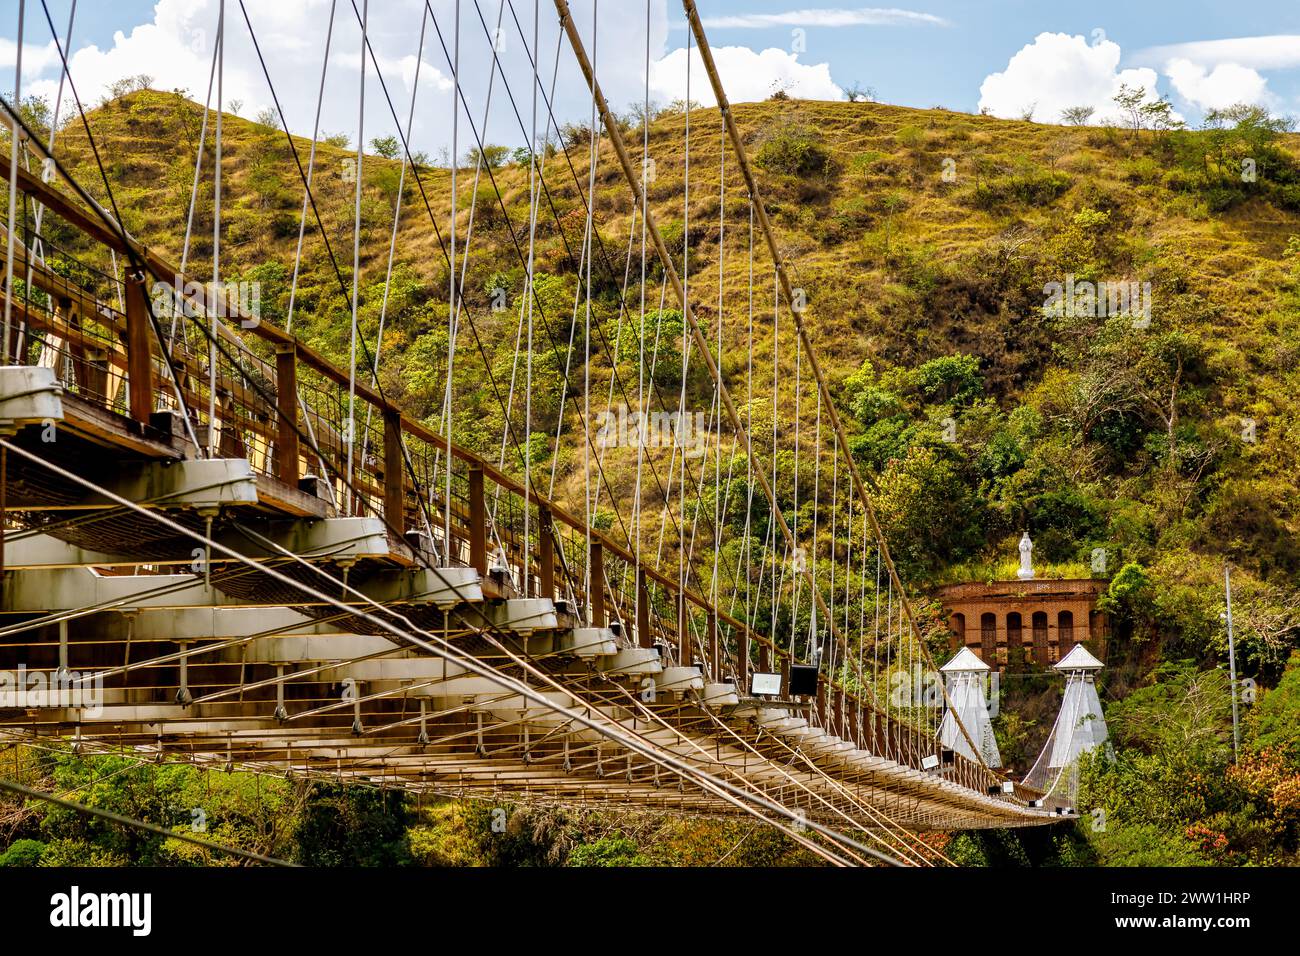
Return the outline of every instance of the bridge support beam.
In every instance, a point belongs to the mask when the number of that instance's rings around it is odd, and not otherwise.
[[[185,508],[212,510],[225,506],[259,505],[256,476],[249,461],[243,458],[227,458],[159,462],[123,463],[110,474],[98,479],[98,484],[113,495],[160,509]],[[72,509],[118,508],[117,502],[101,494],[90,493],[83,499],[61,506]],[[10,499],[9,508],[28,508],[26,501]],[[39,501],[31,506],[53,511],[53,506]]]
[[[143,608],[284,607],[286,598],[281,594],[255,599],[229,596],[205,584],[202,577],[194,574],[102,575],[85,566],[11,571],[0,607],[0,612],[35,613],[58,609],[79,609],[94,605],[121,611]],[[436,573],[426,570],[384,571],[354,586],[371,601],[383,604],[409,604],[447,608],[462,604],[476,604],[483,600],[478,574],[467,568],[443,568]],[[294,598],[295,606],[322,606],[322,602],[304,593]],[[360,600],[347,595],[341,600],[350,605],[367,606]],[[549,627],[555,627],[553,610]]]
[[[0,434],[11,434],[22,426],[60,420],[64,418],[61,398],[62,388],[57,381],[53,369],[35,366],[2,366],[0,370]]]
[[[317,521],[280,520],[247,522],[248,529],[266,539],[268,544],[250,540],[248,533],[227,529],[215,534],[217,544],[258,560],[283,557],[279,548],[309,559],[326,556],[332,561],[385,560],[395,558],[382,522],[374,518],[331,518]],[[9,566],[13,569],[66,568],[83,566],[106,567],[131,567],[145,563],[139,553],[105,552],[87,549],[49,535],[38,534],[10,542],[8,554]],[[185,548],[172,554],[150,554],[148,564],[190,566],[193,558],[187,541]],[[231,560],[219,552],[212,556],[215,563]]]

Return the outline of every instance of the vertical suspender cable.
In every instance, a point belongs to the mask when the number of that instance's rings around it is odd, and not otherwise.
[[[637,330],[638,354],[638,382],[636,422],[637,440],[637,461],[633,509],[634,546],[633,550],[637,564],[637,582],[634,586],[634,620],[639,622],[641,618],[640,607],[643,597],[639,582],[641,558],[641,524],[642,468],[645,446],[645,350],[644,346],[647,268],[646,254],[647,246],[648,185],[649,163],[648,142],[650,118],[649,86],[651,11],[651,0],[646,0],[644,80],[644,98],[642,120],[643,145],[641,183],[641,243],[640,312]],[[645,636],[638,634],[638,642],[644,642]],[[665,508],[670,506],[666,500]]]
[[[368,0],[363,0],[362,10],[357,148],[355,161],[353,263],[351,306],[351,337],[350,346],[348,414],[346,429],[347,459],[346,473],[348,486],[347,497],[349,515],[355,513],[357,503],[353,499],[352,483],[356,426],[355,415],[356,358],[358,330],[358,310],[360,275],[359,268],[361,203],[363,175],[366,59],[366,41],[368,30]]]
[[[591,351],[590,342],[592,310],[591,303],[592,259],[591,250],[595,211],[595,184],[598,153],[598,134],[595,99],[593,94],[591,104],[589,144],[588,210],[585,241],[588,251],[586,263],[586,295],[584,329],[584,420],[590,428],[590,373]],[[584,619],[589,626],[593,623],[591,613],[593,585],[603,589],[604,581],[592,581],[590,558],[591,552],[591,526],[592,522],[590,442],[583,441],[584,465],[584,524],[586,549],[584,553]],[[592,33],[592,61],[594,70],[598,51],[598,22],[599,0],[593,0]]]
[[[779,350],[780,304],[779,295],[776,288],[776,278],[774,273],[773,312],[773,339],[772,352],[773,374],[772,407],[772,480],[771,484],[773,501],[776,502],[778,472],[777,467],[779,445],[778,441],[779,375]],[[778,564],[776,540],[774,533],[772,544],[772,601],[771,636],[775,641],[778,615],[780,584],[778,582]]]
[[[722,139],[720,146],[719,173],[719,222],[718,245],[718,304],[716,345],[717,360],[721,362],[723,324],[724,290],[725,189],[726,155],[725,129],[721,129]],[[715,402],[717,410],[714,509],[714,554],[713,583],[711,599],[716,609],[719,599],[719,557],[722,545],[721,522],[725,515],[720,511],[719,494],[721,479],[720,463],[722,430],[721,425],[721,403],[719,391],[715,386]],[[730,475],[729,471],[728,492],[730,491]]]
[[[306,172],[304,194],[290,292],[285,329],[286,333],[292,332],[292,328],[306,223],[319,134],[321,114],[337,0],[332,0],[327,27],[319,88],[311,143]]]
[[[225,0],[220,0],[217,36],[217,89],[214,168],[213,275],[213,295],[220,301],[220,245],[221,199],[223,94],[224,54],[224,20]],[[215,457],[216,423],[217,361],[218,309],[214,309],[211,318],[209,353],[209,387],[207,453],[209,458]]]
[[[67,80],[66,74],[61,71],[50,121],[50,133],[47,147],[52,153],[56,140],[64,87]],[[34,210],[35,238],[32,248],[41,247],[40,259],[44,263],[44,251],[41,242],[41,230],[45,206],[36,201]],[[71,7],[63,45],[63,49],[70,49],[71,39],[77,6],[77,0],[73,0]],[[42,170],[42,181],[46,181],[47,172],[52,177],[53,172],[52,163],[44,163]],[[33,264],[29,259],[28,270],[28,281],[30,282]]]
[[[178,270],[180,275],[185,275],[189,256],[192,230],[201,176],[203,153],[206,142],[213,87],[215,80],[217,61],[217,48],[214,47],[208,87],[205,99],[203,117],[196,154],[195,169],[187,215],[180,264]],[[169,332],[169,348],[174,347],[175,337],[182,309],[178,308],[173,311],[171,328]],[[53,144],[53,133],[51,139],[51,148]],[[293,313],[290,305],[290,315]],[[57,123],[57,109],[55,119]]]
[[[458,178],[460,63],[460,0],[456,0],[454,10],[453,58],[452,69],[452,133],[450,195],[449,250],[449,299],[448,332],[449,336],[445,402],[446,414],[446,439],[448,452],[446,456],[444,554],[450,565],[453,457],[450,453],[452,437],[453,413],[453,378],[458,324],[457,320],[458,312],[456,254],[458,200],[457,190]]]
[[[748,232],[748,281],[747,304],[747,359],[746,376],[747,398],[747,430],[751,435],[753,431],[753,399],[754,350],[753,343],[754,315],[754,304],[753,207],[752,199],[749,203]],[[746,455],[746,503],[744,552],[746,556],[746,622],[752,625],[757,605],[757,597],[751,602],[749,579],[752,550],[751,525],[753,502],[753,463],[750,457]]]
[[[524,454],[525,488],[532,488],[531,468],[533,333],[533,320],[536,223],[540,193],[536,135],[540,56],[540,0],[534,0],[534,26],[532,68],[532,98],[530,144],[530,226],[527,269],[527,342],[525,388],[525,431]],[[531,595],[529,554],[530,536],[530,511],[527,497],[523,503],[523,549],[522,588],[524,597]]]
[[[683,259],[682,284],[685,295],[689,295],[690,264],[689,260],[690,234],[690,187],[691,77],[691,40],[688,32],[686,50],[686,70],[684,150],[683,219]],[[678,551],[678,575],[679,591],[685,591],[686,540],[685,533],[687,520],[686,509],[686,450],[683,444],[680,457],[679,506],[681,518]],[[682,398],[677,428],[680,443],[687,414],[686,403],[686,379],[688,371],[687,358],[690,348],[688,323],[683,322],[682,337]]]
[[[373,388],[378,382],[378,370],[386,322],[395,257],[396,241],[399,229],[408,163],[408,158],[404,153],[401,163],[387,260],[370,381]],[[421,26],[412,83],[412,90],[404,143],[409,142],[413,125],[413,118],[419,85],[424,43],[428,19],[421,9]],[[362,439],[361,459],[366,460],[369,438],[371,418],[375,407],[368,403],[365,432]],[[432,540],[433,528],[425,527]]]

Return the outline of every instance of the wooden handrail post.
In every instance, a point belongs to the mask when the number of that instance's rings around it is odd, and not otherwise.
[[[296,344],[276,349],[276,393],[278,429],[276,447],[276,472],[279,480],[288,485],[296,487],[300,477],[300,458],[299,437],[297,429],[298,414],[297,361]]]
[[[708,655],[707,672],[714,680],[718,680],[721,676],[720,638],[718,617],[716,607],[710,605],[708,612],[707,624],[708,634]]]
[[[468,471],[468,499],[470,534],[470,552],[471,566],[483,577],[487,572],[487,544],[486,513],[484,491],[484,473],[483,468],[473,464]]]
[[[143,271],[130,269],[125,284],[127,372],[128,402],[130,418],[143,425],[149,424],[154,404],[149,303],[145,284],[147,277]]]
[[[747,626],[742,626],[739,630],[737,636],[737,654],[736,669],[737,691],[742,694],[747,692],[749,684],[750,646],[749,630]]]
[[[651,647],[653,643],[650,632],[650,618],[649,595],[646,576],[644,568],[638,567],[636,575],[637,601],[637,621],[638,645],[645,648]]]
[[[591,611],[590,624],[595,627],[606,627],[605,593],[604,552],[602,544],[597,540],[591,540],[589,559],[590,573],[590,592],[587,596]]]
[[[545,506],[539,506],[539,515],[538,526],[540,597],[553,599],[555,595],[555,574],[554,526],[551,510]]]
[[[689,666],[691,662],[691,656],[689,626],[689,609],[686,597],[683,592],[678,592],[677,598],[678,636],[678,662],[680,666]]]
[[[385,408],[383,413],[384,427],[384,515],[386,522],[401,534],[405,534],[405,475],[400,412],[394,408]],[[450,552],[450,542],[446,542],[448,553]]]

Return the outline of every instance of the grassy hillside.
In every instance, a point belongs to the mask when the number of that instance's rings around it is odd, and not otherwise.
[[[1227,654],[1221,621],[1223,561],[1234,563],[1239,668],[1263,689],[1247,726],[1255,753],[1285,755],[1280,780],[1300,781],[1297,745],[1258,724],[1266,702],[1285,716],[1287,660],[1300,640],[1300,141],[1247,113],[1215,129],[1161,132],[1046,125],[883,105],[781,101],[736,107],[784,253],[811,302],[806,318],[853,437],[855,456],[877,482],[879,511],[898,556],[917,585],[1001,576],[1021,529],[1030,529],[1044,574],[1085,575],[1098,549],[1104,550],[1116,636],[1105,699],[1197,715],[1209,737],[1192,771],[1223,781],[1222,806],[1148,808],[1171,839],[1262,794],[1225,770],[1226,714],[1195,705]],[[458,169],[460,243],[475,212],[465,291],[478,343],[463,343],[455,380],[458,440],[496,456],[504,417],[491,380],[504,393],[511,379],[529,226],[528,165],[505,164],[484,174],[474,197],[472,164]],[[720,250],[726,345],[721,360],[742,401],[749,280],[746,201],[732,157],[727,162],[724,241],[718,245],[720,128],[715,110],[690,113],[690,209],[683,209],[685,113],[665,112],[650,125],[653,212],[679,257],[688,244],[692,299],[703,322],[717,316]],[[411,412],[436,421],[445,378],[448,272],[433,225],[447,234],[451,170],[425,165],[405,178],[380,376]],[[143,90],[103,106],[90,117],[121,209],[133,233],[179,262],[203,110],[177,95]],[[227,115],[224,140],[223,273],[263,282],[263,316],[284,324],[303,190],[283,132]],[[536,226],[540,300],[534,391],[534,467],[550,471],[585,221],[575,182],[588,182],[586,131],[571,128],[544,166],[549,190]],[[618,317],[632,222],[632,201],[606,143],[597,169],[593,407],[603,407],[611,360],[635,388],[637,334],[663,339],[656,379],[675,396],[674,337],[681,334],[671,295],[661,315],[662,271],[648,264],[645,328]],[[310,214],[293,327],[318,349],[347,360],[348,302]],[[375,341],[401,163],[369,154],[363,166],[362,329]],[[322,144],[313,179],[326,236],[349,282],[352,238],[351,149]],[[1150,319],[1047,308],[1051,282],[1150,283]],[[1003,705],[1003,748],[1032,755],[1053,709],[1030,696]],[[771,262],[758,252],[754,285],[756,379],[770,384],[773,358]],[[210,144],[196,206],[189,271],[210,274],[212,217]],[[1278,825],[1264,841],[1232,834],[1252,860],[1294,851],[1297,819],[1274,801]],[[79,125],[61,131],[58,148],[97,198],[105,194]],[[1144,737],[1140,720],[1116,722],[1120,750],[1150,759],[1187,750],[1175,740]],[[570,439],[557,462],[557,495],[582,506]],[[793,408],[794,357],[783,314],[781,408]],[[608,474],[616,492],[631,497],[633,469],[616,458]],[[639,312],[639,226],[635,227],[628,301]],[[755,430],[771,429],[771,385],[754,403]],[[708,409],[710,389],[698,374],[689,384],[694,407]],[[507,308],[493,311],[495,289],[507,290]],[[304,165],[310,143],[295,140]]]

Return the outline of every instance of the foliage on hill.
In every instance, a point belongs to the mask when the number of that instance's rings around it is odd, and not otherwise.
[[[220,845],[311,866],[709,866],[817,865],[820,861],[788,838],[749,819],[699,820],[661,814],[560,811],[475,801],[419,800],[400,791],[363,785],[343,786],[274,776],[200,769],[189,765],[155,764],[120,756],[78,756],[69,749],[17,746],[6,755],[6,775],[28,786]],[[242,866],[238,858],[189,843],[85,815],[77,811],[8,795],[0,796],[0,866]]]

